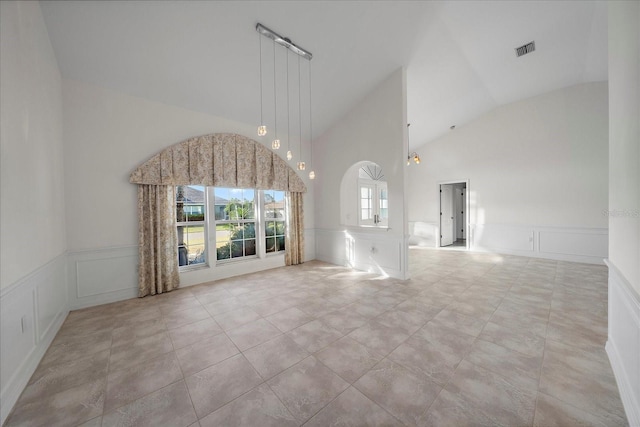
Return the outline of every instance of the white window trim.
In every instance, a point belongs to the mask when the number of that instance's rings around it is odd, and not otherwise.
[[[357,188],[358,212],[357,211],[358,226],[363,227],[388,228],[388,214],[389,206],[387,205],[387,218],[381,219],[376,223],[374,219],[368,220],[362,220],[362,206],[361,187],[369,187],[373,189],[372,208],[372,213],[375,219],[376,214],[380,219],[380,191],[383,189],[387,191],[387,203],[388,205],[388,187],[386,182],[359,178]]]
[[[210,252],[209,229],[208,225],[209,221],[209,206],[208,187],[204,186],[205,189],[204,194],[205,215],[203,221],[180,222],[176,221],[176,233],[179,226],[192,226],[203,225],[204,241],[205,262],[196,264],[190,264],[179,266],[178,271],[183,272],[191,271],[210,267]]]

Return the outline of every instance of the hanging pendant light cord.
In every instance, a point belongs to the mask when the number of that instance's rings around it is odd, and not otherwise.
[[[312,138],[312,100],[311,77],[311,62],[309,59],[308,72],[309,97],[309,121],[310,137],[309,142],[310,140],[310,165],[313,169],[313,161]]]
[[[301,83],[300,62],[300,57],[298,57],[298,79],[299,85],[298,98],[299,104],[298,102],[299,108],[299,137],[300,135],[299,143],[300,155],[300,159],[302,162],[302,126],[301,105]]]
[[[274,127],[275,139],[278,139],[277,128],[277,101],[276,80],[276,45],[274,40],[273,45],[273,51],[274,73]]]
[[[287,66],[286,74],[287,90],[286,88],[287,106],[287,150],[289,153],[290,149],[290,113],[289,90],[289,54],[287,49],[286,51],[286,68]]]
[[[260,51],[259,55],[260,63],[259,70],[260,68],[260,126],[264,125],[263,116],[263,87],[262,60],[262,37],[258,32],[259,44],[259,49]]]

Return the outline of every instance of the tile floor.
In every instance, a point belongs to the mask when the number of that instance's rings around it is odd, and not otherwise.
[[[410,250],[411,281],[402,282],[315,261],[183,289],[163,295],[132,300],[71,312],[15,407],[6,425],[83,426],[147,425],[152,426],[394,426],[398,425],[439,426],[625,426],[626,422],[618,391],[604,348],[607,331],[607,272],[605,267],[520,257],[418,249]]]

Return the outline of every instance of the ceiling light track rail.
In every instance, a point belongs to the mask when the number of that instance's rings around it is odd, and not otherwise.
[[[256,27],[256,31],[262,35],[272,40],[282,46],[290,50],[300,56],[310,61],[314,56],[308,51],[300,47],[295,44],[289,39],[282,36],[261,24],[257,22]]]

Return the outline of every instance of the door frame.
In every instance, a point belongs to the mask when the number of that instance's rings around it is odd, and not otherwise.
[[[464,214],[464,219],[466,230],[466,242],[465,249],[470,250],[471,234],[469,226],[470,224],[470,185],[468,179],[460,179],[458,180],[454,180],[438,181],[436,195],[437,193],[438,219],[438,230],[436,234],[436,247],[441,248],[441,217],[440,212],[442,212],[441,199],[440,193],[441,185],[450,184],[458,184],[462,183],[466,184],[465,195],[466,210]]]

